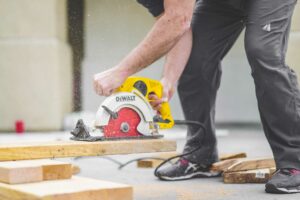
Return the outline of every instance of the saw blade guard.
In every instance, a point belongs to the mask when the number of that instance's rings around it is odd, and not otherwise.
[[[108,125],[109,121],[112,115],[103,108],[106,107],[110,109],[111,111],[116,112],[125,107],[130,108],[137,112],[141,119],[141,121],[137,128],[138,132],[146,136],[150,136],[157,131],[155,124],[153,120],[155,114],[151,106],[146,99],[144,99],[143,95],[136,91],[131,92],[119,92],[112,95],[105,99],[99,108],[96,115],[95,126],[96,128],[100,128]]]

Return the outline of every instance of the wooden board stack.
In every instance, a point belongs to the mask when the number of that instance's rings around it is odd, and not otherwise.
[[[254,159],[249,159],[243,158],[245,159],[234,159],[224,160],[213,164],[211,169],[214,171],[221,172],[223,173],[224,183],[266,183],[275,171],[275,164],[274,159],[270,158]]]
[[[96,156],[120,154],[145,153],[158,152],[167,152],[176,150],[176,141],[160,139],[153,140],[133,140],[111,141],[92,142],[66,141],[61,141],[14,144],[0,144],[0,200],[87,200],[133,200],[133,188],[127,185],[72,176],[80,172],[80,168],[67,163],[51,160],[35,160],[37,159],[84,156]]]
[[[57,200],[55,199],[64,200],[74,199],[87,200],[115,200],[120,199],[129,200],[133,200],[133,191],[132,187],[127,185],[78,177],[71,175],[78,172],[78,167],[72,167],[72,164],[51,160],[29,160],[27,161],[18,161],[0,162],[0,200],[21,200],[25,199],[28,200]]]
[[[86,178],[71,176],[80,172],[80,168],[67,163],[51,160],[35,160],[37,159],[88,156],[98,156],[120,154],[145,153],[158,152],[167,152],[176,150],[176,141],[159,139],[153,140],[132,140],[112,141],[90,142],[68,141],[45,142],[10,144],[0,144],[0,200],[68,200],[72,199],[89,200],[133,200],[133,190],[131,186]]]

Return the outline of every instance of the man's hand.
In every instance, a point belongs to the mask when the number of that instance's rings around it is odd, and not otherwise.
[[[168,102],[172,97],[175,91],[175,85],[168,80],[164,78],[162,78],[161,81],[161,83],[163,87],[163,95],[161,99],[160,99],[156,96],[158,95],[152,94],[149,95],[150,103],[154,110],[160,110],[163,102]]]
[[[95,92],[99,95],[103,96],[107,96],[111,95],[114,91],[116,89],[121,86],[126,79],[128,75],[120,70],[116,67],[111,69],[110,69],[100,73],[94,75],[94,79],[93,83]]]

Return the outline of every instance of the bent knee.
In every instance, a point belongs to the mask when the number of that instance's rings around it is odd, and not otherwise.
[[[259,60],[265,62],[273,62],[271,63],[277,62],[281,63],[284,59],[284,54],[281,49],[282,49],[278,42],[266,39],[265,40],[258,37],[259,38],[249,37],[249,36],[245,38],[245,50],[248,58],[251,63],[251,60]]]

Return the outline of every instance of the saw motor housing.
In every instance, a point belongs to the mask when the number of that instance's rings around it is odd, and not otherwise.
[[[146,101],[150,102],[149,95],[151,94],[155,94],[158,98],[162,98],[163,96],[163,87],[160,81],[155,80],[143,77],[130,77],[115,91],[118,92],[132,92],[136,90],[140,92],[146,100]],[[168,129],[173,127],[174,125],[174,120],[172,116],[170,107],[168,102],[163,102],[161,106],[161,108],[158,112],[160,113],[157,116],[156,122],[159,126],[160,129]]]

